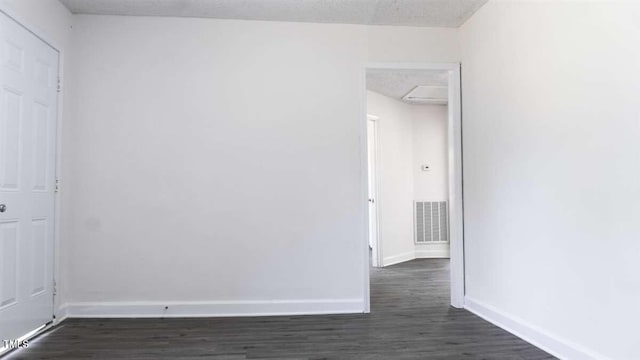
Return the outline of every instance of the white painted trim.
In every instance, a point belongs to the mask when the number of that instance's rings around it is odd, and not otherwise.
[[[370,63],[365,67],[368,69],[377,69],[386,70],[390,69],[405,70],[452,70],[459,69],[459,63]]]
[[[15,21],[42,41],[58,53],[58,76],[61,88],[57,95],[56,133],[54,182],[56,179],[61,180],[62,166],[61,158],[62,138],[63,103],[64,75],[65,49],[51,36],[45,31],[38,26],[30,23],[20,16],[11,8],[0,4],[0,13],[4,14]],[[61,234],[60,230],[61,226],[61,206],[60,191],[55,193],[54,202],[54,227],[53,250],[53,278],[54,284],[60,284],[60,264]],[[57,320],[61,305],[59,302],[60,294],[53,295],[53,311],[52,318],[55,325],[62,320]]]
[[[560,359],[567,360],[581,359],[582,360],[611,360],[606,357],[582,346],[530,324],[523,320],[512,315],[503,312],[489,305],[476,300],[472,299],[467,296],[465,299],[465,309],[501,328]]]
[[[66,313],[69,318],[151,318],[174,317],[232,317],[255,316],[279,316],[323,314],[345,314],[362,313],[364,308],[363,299],[338,299],[334,300],[285,300],[247,301],[202,301],[180,302],[171,301],[163,302],[80,302],[65,304]]]
[[[460,80],[460,63],[370,63],[365,66],[365,75],[367,70],[377,69],[396,70],[446,70],[449,74],[448,85],[449,89],[448,104],[448,142],[449,174],[448,178],[449,198],[450,253],[450,275],[451,305],[457,308],[464,308],[464,255],[462,165],[462,134]],[[384,213],[382,202],[379,202],[378,222],[380,223]],[[369,262],[365,261],[365,279],[369,280]],[[366,142],[362,142],[361,149],[366,160]],[[368,245],[368,224],[365,224],[367,237],[363,241]],[[363,166],[362,175],[367,175],[366,161]],[[366,96],[364,96],[364,109],[362,114],[366,114]],[[366,95],[366,80],[361,91]],[[366,134],[366,123],[364,123],[361,133]],[[366,193],[366,179],[362,182]],[[378,192],[383,185],[379,183]],[[368,288],[365,297],[369,296]]]
[[[373,266],[382,267],[384,266],[384,260],[381,237],[382,235],[380,229],[380,218],[382,210],[381,204],[383,202],[380,191],[382,179],[380,175],[380,157],[379,159],[380,150],[379,131],[378,124],[379,116],[367,114],[367,120],[373,122],[375,130],[374,139],[375,145],[374,143],[375,152],[374,156],[375,170],[375,186],[374,197],[377,223],[376,224],[376,235],[375,242],[376,252],[375,250],[376,258],[376,262],[373,263]],[[369,138],[368,135],[368,126],[367,129],[367,142]],[[368,156],[367,158],[367,167],[368,165]],[[367,187],[369,185],[367,180]],[[367,213],[367,220],[368,218],[368,211]]]
[[[364,245],[361,250],[363,256],[362,261],[364,268],[362,273],[363,277],[363,297],[362,301],[364,310],[364,313],[370,313],[370,274],[369,269],[370,265],[369,256],[369,231],[368,178],[367,130],[368,120],[366,116],[367,112],[366,75],[366,68],[363,68],[360,74],[361,89],[359,102],[360,106],[360,112],[363,116],[359,116],[360,130],[360,159],[361,167],[360,171],[361,181],[361,199],[362,213],[361,224],[363,231],[363,235]]]
[[[416,259],[425,258],[449,258],[450,256],[450,252],[448,248],[447,248],[448,249],[419,249],[415,250],[415,257]],[[436,243],[439,244],[446,244],[447,246],[448,247],[448,243]],[[420,246],[424,246],[422,243],[421,245],[417,245]]]
[[[421,249],[413,251],[407,252],[383,258],[382,265],[384,267],[397,264],[408,261],[416,259],[427,258],[449,258],[449,251],[445,249]]]
[[[462,308],[464,304],[465,287],[464,280],[464,236],[463,217],[462,138],[460,64],[455,64],[449,71],[448,85],[449,89],[448,110],[448,163],[449,174],[448,179],[449,201],[447,205],[449,209],[450,261],[450,281],[451,305],[457,308]]]
[[[69,316],[68,315],[68,306],[67,304],[63,304],[57,309],[55,309],[55,316],[53,324],[54,326],[59,324],[66,320]]]
[[[383,266],[388,266],[408,261],[415,259],[415,251],[412,251],[404,253],[383,258]]]

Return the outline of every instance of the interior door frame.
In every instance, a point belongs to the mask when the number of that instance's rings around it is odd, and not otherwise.
[[[460,63],[369,63],[364,67],[362,77],[362,94],[361,138],[365,139],[361,143],[363,184],[363,207],[366,215],[368,212],[368,194],[367,129],[366,70],[440,70],[448,72],[448,142],[448,176],[450,243],[450,302],[453,307],[464,308],[465,281],[464,276],[464,236],[463,213],[462,140],[462,121]],[[365,253],[364,269],[364,289],[363,300],[365,313],[370,312],[370,272],[368,259],[369,253],[369,226],[367,214],[363,223],[364,233],[363,241]],[[381,220],[381,212],[378,211],[378,224]]]
[[[367,121],[371,121],[375,130],[373,135],[374,139],[373,150],[374,148],[374,156],[373,160],[374,164],[374,169],[373,173],[375,178],[374,180],[373,199],[375,203],[376,223],[375,225],[376,229],[376,235],[374,239],[374,248],[372,254],[372,266],[377,267],[382,267],[383,263],[383,250],[381,244],[382,244],[379,223],[380,225],[381,199],[379,195],[380,181],[379,170],[379,148],[378,125],[379,116],[367,113]],[[367,142],[369,141],[368,126],[367,128]],[[369,163],[367,160],[367,167]],[[366,229],[369,230],[370,226]],[[367,152],[369,150],[367,146]]]
[[[55,183],[54,198],[54,223],[53,246],[53,257],[52,261],[53,267],[53,307],[52,322],[35,333],[30,334],[31,338],[53,326],[61,322],[66,316],[60,312],[60,298],[58,286],[61,272],[60,265],[60,229],[61,207],[60,203],[61,167],[61,150],[62,128],[63,98],[62,88],[64,76],[63,72],[64,66],[64,51],[62,46],[49,34],[38,26],[29,22],[6,5],[0,5],[0,13],[7,16],[46,44],[58,53],[58,75],[57,110],[55,117],[55,155],[54,178]]]

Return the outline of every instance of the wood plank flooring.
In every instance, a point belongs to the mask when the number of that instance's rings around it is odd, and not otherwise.
[[[279,317],[181,319],[70,319],[31,342],[29,348],[10,353],[7,359],[223,359],[373,359],[524,360],[555,359],[548,354],[464,310],[449,307],[448,260],[423,259],[371,271],[372,313],[364,315],[283,316]]]

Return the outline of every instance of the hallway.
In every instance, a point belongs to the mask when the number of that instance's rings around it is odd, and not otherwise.
[[[555,359],[544,352],[466,311],[449,307],[448,259],[420,259],[380,269],[371,269],[371,314],[364,315],[288,316],[281,317],[168,319],[69,319],[60,326],[31,342],[29,348],[11,354],[8,359],[150,359],[376,359],[526,360]]]

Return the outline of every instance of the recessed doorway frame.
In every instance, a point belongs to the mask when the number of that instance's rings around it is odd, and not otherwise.
[[[371,265],[374,267],[380,267],[383,263],[383,256],[380,238],[381,237],[379,224],[380,210],[380,200],[378,188],[380,183],[379,170],[379,159],[378,123],[379,117],[375,115],[367,113],[367,166],[368,167],[373,163],[373,171],[367,168],[367,176],[374,175],[373,180],[367,179],[369,188],[373,183],[373,189],[369,189],[368,198],[368,214],[369,224],[368,231],[375,227],[375,233],[373,237],[373,241],[371,257]],[[373,201],[375,216],[375,224],[370,224],[371,218],[370,208]],[[369,124],[372,124],[373,134],[369,134]],[[368,144],[371,139],[374,144]],[[367,236],[371,239],[371,232]],[[373,154],[368,153],[373,149]],[[371,240],[369,243],[371,245]]]
[[[449,215],[450,237],[450,304],[455,308],[464,308],[465,281],[464,276],[464,241],[463,208],[462,126],[461,89],[460,63],[367,63],[363,70],[362,96],[363,100],[361,115],[361,158],[363,179],[362,183],[363,205],[364,215],[368,213],[368,201],[367,120],[366,71],[371,70],[407,70],[446,71],[448,75],[448,123],[447,128],[448,174]],[[364,313],[370,312],[370,277],[369,254],[369,219],[368,214],[364,219],[363,225],[365,237],[363,235],[364,265]],[[378,211],[378,224],[381,220],[381,211]]]

